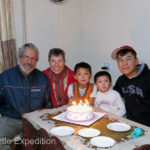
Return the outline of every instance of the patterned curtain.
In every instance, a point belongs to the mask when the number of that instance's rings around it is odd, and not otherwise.
[[[0,72],[2,71],[10,68],[17,65],[16,48],[16,43],[14,31],[14,26],[13,22],[14,18],[13,14],[13,0],[0,0]]]

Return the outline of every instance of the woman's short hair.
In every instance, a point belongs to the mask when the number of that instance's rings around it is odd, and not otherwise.
[[[65,61],[65,53],[62,49],[58,48],[53,48],[51,49],[50,50],[48,56],[48,60],[49,62],[52,56],[57,56],[61,55]]]
[[[18,53],[19,57],[22,57],[24,52],[27,47],[30,48],[36,52],[37,56],[36,61],[40,60],[39,59],[39,51],[37,47],[32,43],[28,43],[24,44],[21,48],[20,47]]]

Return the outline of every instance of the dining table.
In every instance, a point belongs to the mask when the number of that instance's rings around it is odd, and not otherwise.
[[[60,107],[54,108],[49,108],[41,109],[31,112],[25,113],[22,115],[23,121],[23,140],[27,142],[27,139],[32,139],[32,143],[24,143],[24,150],[33,150],[36,143],[34,143],[33,138],[42,137],[51,139],[51,140],[56,138],[56,140],[58,144],[54,149],[58,149],[59,150],[59,146],[60,146],[60,150],[62,149],[71,150],[104,150],[108,149],[109,150],[132,150],[143,145],[149,145],[150,143],[150,127],[141,124],[130,120],[125,118],[126,117],[120,117],[114,114],[102,111],[93,107],[93,111],[98,114],[103,114],[100,118],[90,124],[83,125],[83,124],[65,121],[63,120],[56,119],[59,114],[66,113],[68,106],[69,105],[65,105]],[[96,129],[99,131],[99,135],[96,136],[104,137],[108,137],[114,140],[115,142],[112,146],[104,147],[99,146],[95,146],[91,141],[93,137],[83,136],[78,133],[82,129],[86,129],[89,128]],[[61,136],[53,134],[51,131],[56,127],[62,127],[65,126],[73,128],[74,130],[72,134],[68,135]],[[126,131],[119,131],[112,130],[108,128],[108,124],[119,123],[117,122],[126,124],[130,126],[130,129]],[[141,128],[143,132],[142,135],[141,135],[136,138],[132,138],[131,133],[137,128]],[[43,143],[38,143],[38,149]],[[47,149],[51,149],[53,148],[48,148],[47,144]],[[43,150],[47,150],[44,147]],[[41,148],[42,150],[42,145]]]

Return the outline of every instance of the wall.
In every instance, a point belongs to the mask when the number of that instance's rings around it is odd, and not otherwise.
[[[69,67],[73,69],[75,64],[83,60],[83,15],[82,11],[83,5],[81,0],[65,0],[65,2],[60,4],[55,4],[53,3],[49,0],[24,0],[25,6],[25,20],[26,38],[26,42],[32,42],[39,48],[40,54],[40,59],[37,65],[37,69],[38,68],[41,70],[45,69],[49,66],[48,61],[48,53],[51,48],[56,47],[64,49],[66,53],[66,63]],[[15,0],[18,6],[20,1],[16,0]],[[17,27],[17,32],[19,32]],[[21,38],[23,37],[20,34]]]
[[[110,73],[112,74],[113,82],[117,79],[120,74],[117,67],[116,61],[112,60],[110,57],[112,50],[118,47],[125,45],[129,45],[134,47],[137,51],[140,62],[145,62],[150,66],[149,52],[150,46],[150,41],[149,43],[150,35],[150,8],[149,10],[150,0],[123,0],[125,1],[117,0],[85,0],[84,7],[84,54],[86,59],[92,66],[93,70],[93,74],[101,69],[105,62],[110,62]]]
[[[23,45],[21,44],[23,44],[25,40],[24,29],[24,8],[23,6],[24,0],[14,0],[14,16],[15,22],[14,20],[15,29],[16,37],[17,47],[17,51],[19,47]]]
[[[150,0],[123,0],[125,1],[117,0],[65,0],[65,2],[61,4],[55,4],[47,0],[25,0],[25,6],[26,35],[26,42],[32,42],[36,44],[40,51],[40,60],[37,67],[41,70],[45,69],[48,65],[47,56],[49,49],[55,47],[59,47],[65,50],[66,54],[67,65],[73,69],[73,68],[76,63],[84,60],[91,64],[93,72],[93,76],[97,71],[99,71],[104,64],[104,62],[110,62],[110,73],[112,74],[113,84],[117,78],[120,74],[117,67],[116,61],[113,61],[110,57],[112,50],[123,45],[128,45],[132,46],[137,50],[140,62],[144,62],[150,65],[149,53],[150,43],[149,41],[150,37],[150,8],[149,10]],[[16,12],[17,21],[17,40],[19,47],[23,40],[23,36],[21,30],[21,22],[17,20],[21,20],[21,15]],[[17,8],[20,7],[20,1],[24,0],[15,0],[16,4],[17,11],[22,10]]]

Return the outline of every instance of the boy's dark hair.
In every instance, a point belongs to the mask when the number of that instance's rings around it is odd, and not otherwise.
[[[106,71],[100,71],[96,73],[94,77],[94,82],[96,83],[98,77],[105,76],[107,76],[110,81],[111,82],[112,82],[111,77],[111,75]]]
[[[137,56],[136,52],[130,49],[121,49],[121,50],[117,52],[117,57],[118,59],[118,55],[123,56],[125,56],[128,52],[132,52],[131,53],[134,57],[135,59]]]
[[[84,68],[89,70],[90,74],[92,73],[91,66],[87,63],[83,62],[79,62],[81,63],[76,64],[74,68],[74,74],[76,74],[77,70],[81,68]]]
[[[62,49],[58,48],[53,48],[51,49],[50,50],[48,56],[48,61],[50,61],[52,55],[53,56],[57,56],[61,55],[65,61],[65,53]]]

